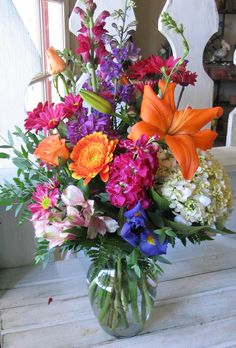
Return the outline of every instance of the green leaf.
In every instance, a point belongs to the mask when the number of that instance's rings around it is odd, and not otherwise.
[[[159,237],[158,238],[160,243],[163,244],[164,244],[165,240],[166,240],[166,236],[164,232],[163,234],[159,235]]]
[[[22,203],[18,205],[15,211],[15,216],[16,218],[19,214],[19,213],[23,207],[24,205],[24,203]]]
[[[165,219],[165,222],[167,226],[171,227],[174,231],[178,232],[178,233],[188,237],[188,236],[196,234],[202,232],[206,232],[204,233],[210,232],[224,234],[235,234],[236,232],[229,230],[226,228],[222,226],[220,226],[220,229],[215,229],[205,225],[203,226],[190,226],[183,224],[178,223],[167,219]]]
[[[153,187],[151,190],[151,194],[154,201],[155,202],[158,209],[158,210],[163,211],[165,211],[169,209],[169,205],[170,205],[169,201],[165,198],[159,195],[154,189]]]
[[[0,148],[5,149],[10,149],[13,147],[9,145],[1,145]]]
[[[171,262],[162,256],[158,255],[156,258],[156,260],[162,263],[167,264],[173,264]]]
[[[8,154],[0,152],[0,158],[5,159],[11,158],[10,157]]]
[[[132,268],[137,276],[140,278],[141,278],[141,270],[139,266],[137,265],[139,264],[135,264]]]
[[[11,133],[10,132],[9,130],[8,133],[8,139],[9,145],[13,147],[14,145],[14,141]]]

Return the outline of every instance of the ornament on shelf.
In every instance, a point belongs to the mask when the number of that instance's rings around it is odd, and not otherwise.
[[[215,50],[215,52],[213,54],[213,61],[217,61],[221,60],[220,61],[227,57],[228,53],[229,52],[231,48],[229,44],[223,39],[221,41],[221,47],[219,49]]]

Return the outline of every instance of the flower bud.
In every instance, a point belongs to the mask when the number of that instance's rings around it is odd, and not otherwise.
[[[91,106],[91,107],[104,114],[111,114],[112,112],[112,105],[106,100],[100,96],[93,92],[85,90],[80,90],[80,92],[79,93],[83,100]]]
[[[85,3],[88,15],[91,17],[93,16],[95,11],[97,7],[97,5],[92,1],[94,0],[85,0]]]
[[[60,73],[61,72],[65,70],[66,66],[66,65],[65,61],[61,58],[53,47],[50,47],[46,52],[47,57],[50,68],[49,72],[51,75]]]

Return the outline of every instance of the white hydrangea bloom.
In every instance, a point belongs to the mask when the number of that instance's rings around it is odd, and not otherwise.
[[[170,203],[170,207],[176,216],[175,221],[191,225],[195,223],[212,226],[217,222],[224,223],[232,209],[233,201],[233,196],[229,178],[222,167],[217,160],[215,160],[209,152],[199,152],[200,164],[192,180],[184,180],[179,168],[168,151],[164,149],[159,158],[160,164],[160,168],[157,178],[158,182],[163,182],[160,186],[160,192]]]

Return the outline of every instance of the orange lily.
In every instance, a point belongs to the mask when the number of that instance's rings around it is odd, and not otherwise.
[[[145,86],[141,110],[141,116],[142,120],[133,126],[128,137],[134,141],[140,138],[144,134],[150,137],[157,134],[160,140],[165,140],[171,151],[178,162],[184,179],[191,179],[199,166],[199,158],[196,149],[206,150],[211,148],[218,133],[208,129],[200,130],[204,126],[214,119],[220,117],[224,110],[220,107],[204,109],[192,109],[188,107],[184,110],[177,110],[175,105],[174,94],[176,83],[170,83],[165,92],[165,81],[160,80],[159,87],[164,97],[157,96],[150,86]]]

